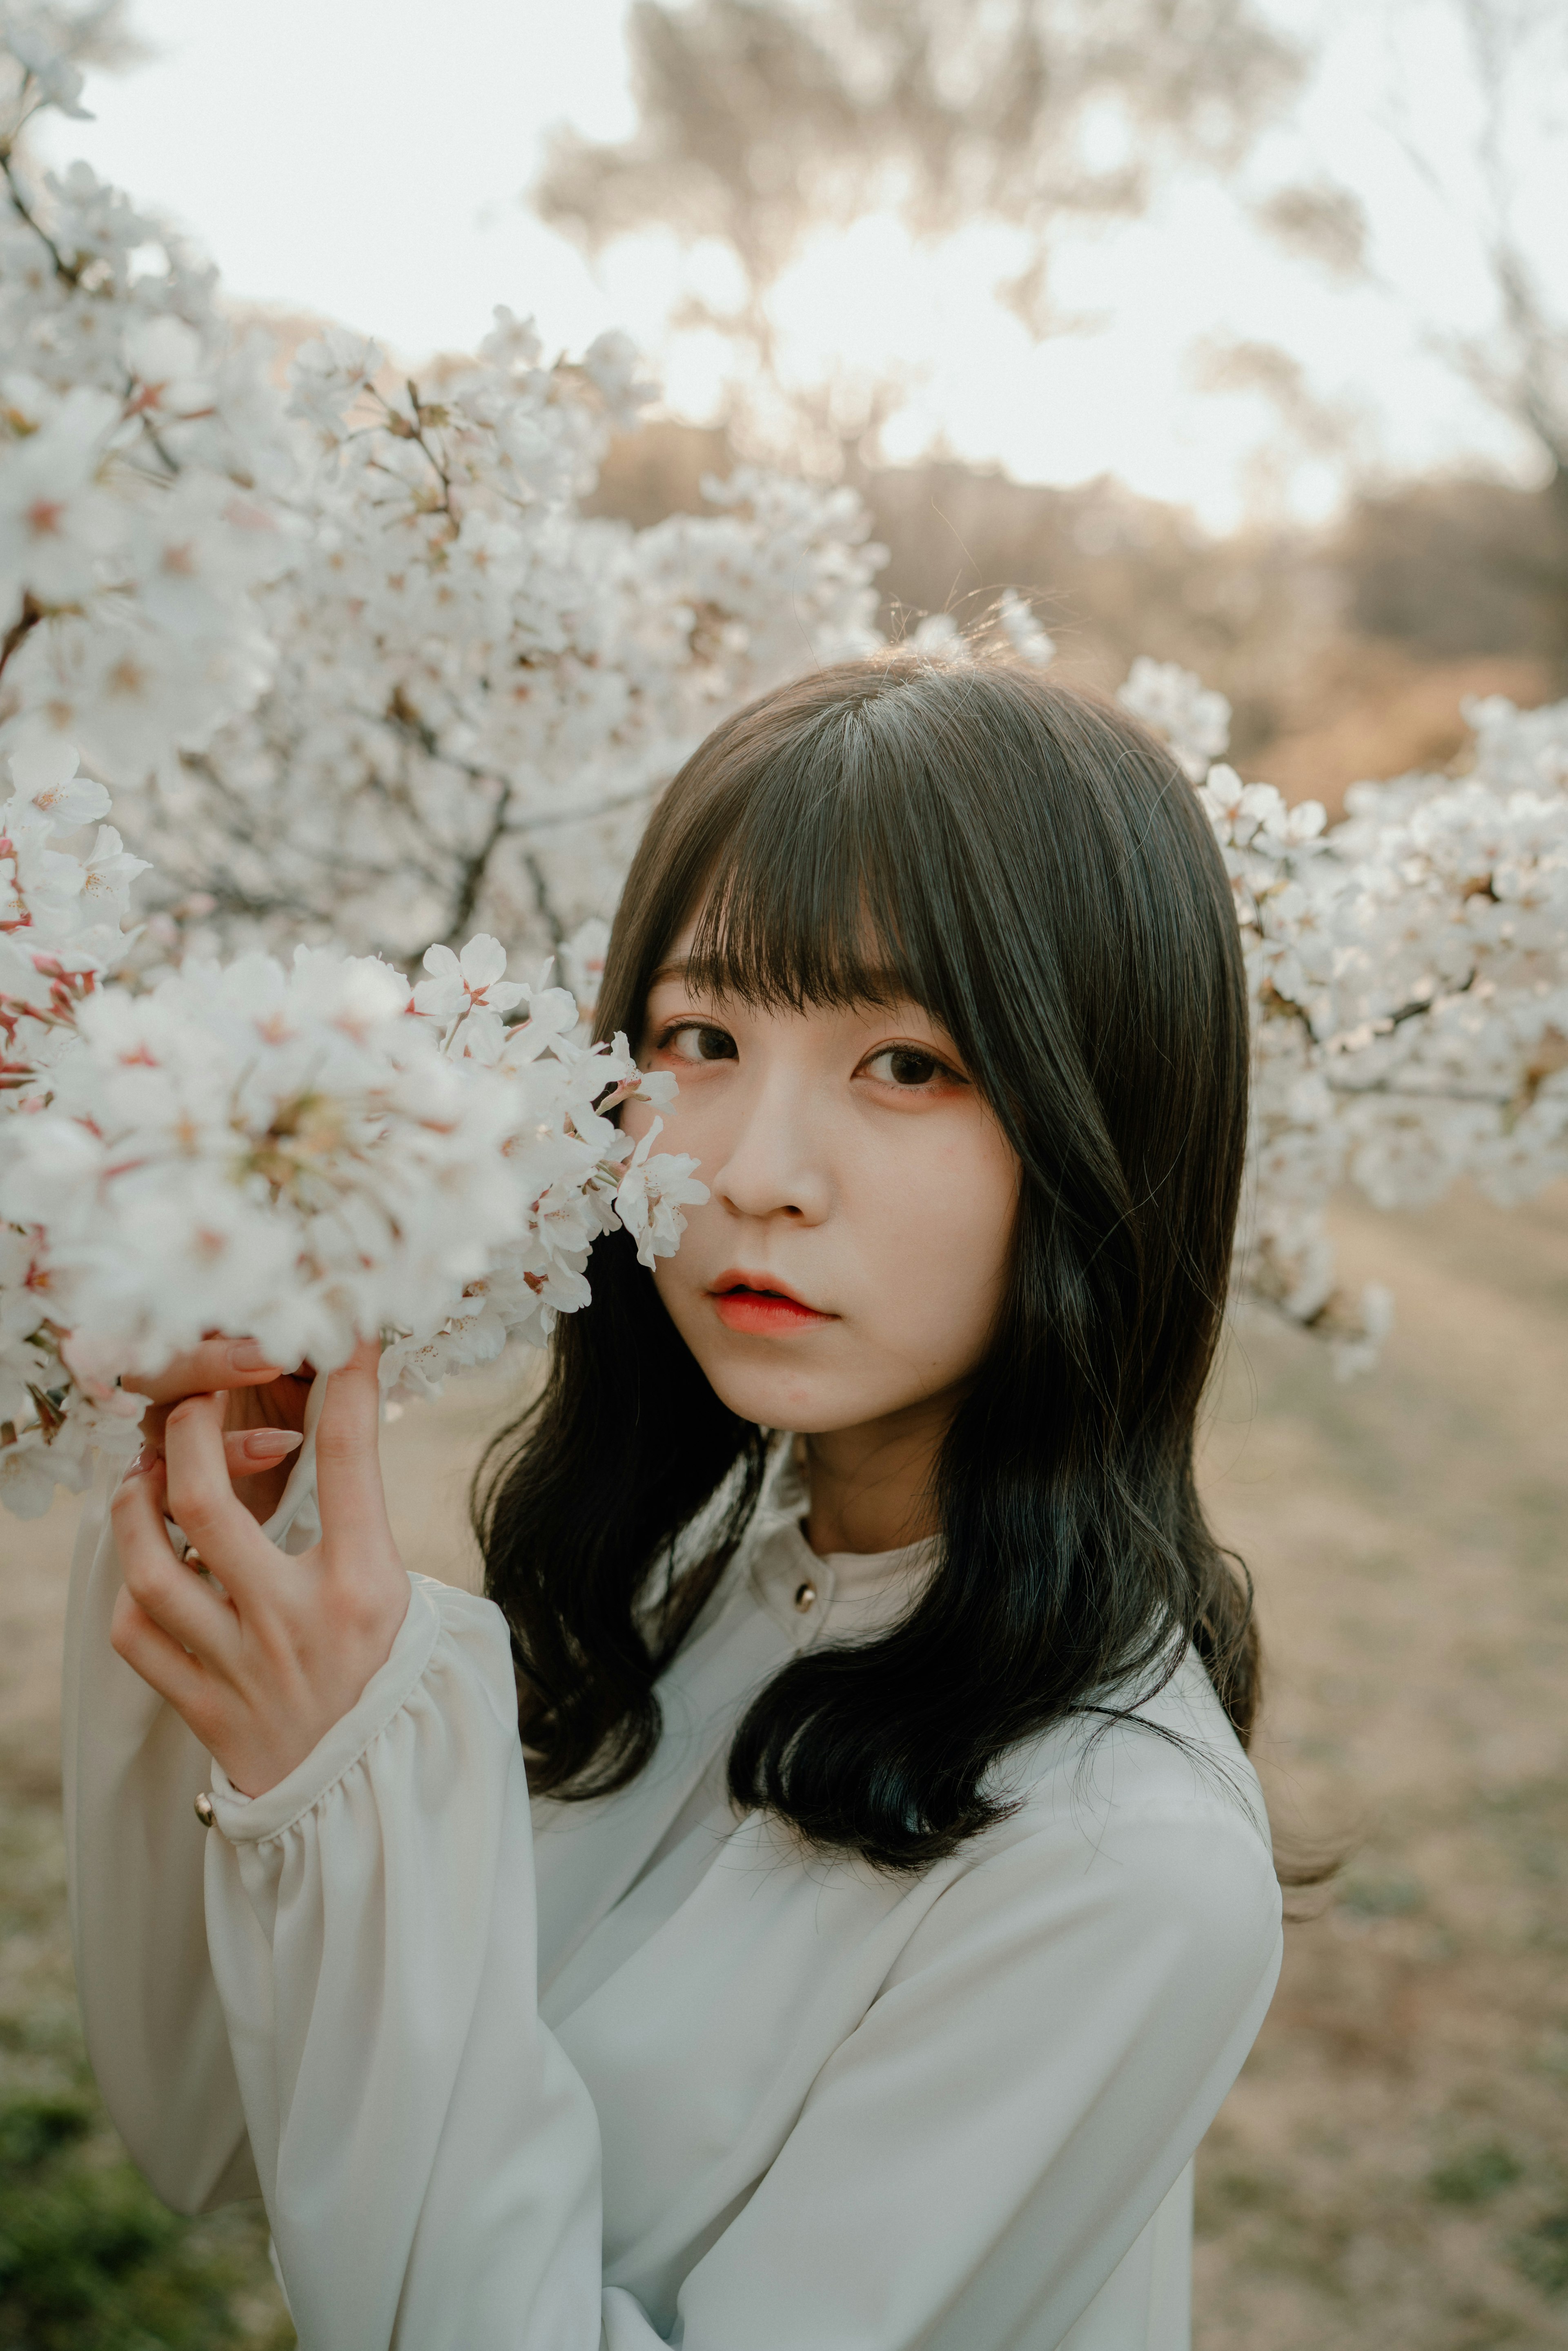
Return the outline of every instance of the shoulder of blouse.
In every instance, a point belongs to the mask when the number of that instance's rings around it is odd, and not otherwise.
[[[990,1769],[984,1788],[1007,1807],[1002,1820],[967,1843],[953,1861],[962,1870],[1048,1827],[1071,1827],[1092,1846],[1102,1847],[1115,1825],[1141,1816],[1164,1820],[1179,1845],[1201,1844],[1231,1831],[1242,1866],[1254,1860],[1275,1892],[1270,1823],[1260,1785],[1197,1654],[1188,1645],[1157,1687],[1158,1673],[1095,1693],[1077,1712],[1008,1750]],[[763,1491],[753,1519],[671,1664],[678,1675],[711,1640],[725,1641],[738,1619],[767,1604],[752,1573],[758,1552],[783,1527],[795,1523],[804,1498],[789,1437],[774,1440]]]
[[[1095,1703],[998,1758],[985,1788],[1009,1808],[1002,1820],[973,1842],[977,1859],[1050,1828],[1074,1828],[1096,1852],[1115,1845],[1121,1828],[1135,1820],[1159,1820],[1184,1847],[1211,1841],[1217,1833],[1251,1852],[1271,1885],[1274,1881],[1270,1824],[1260,1785],[1197,1656],[1189,1647],[1161,1688],[1141,1696],[1136,1687],[1103,1691]]]

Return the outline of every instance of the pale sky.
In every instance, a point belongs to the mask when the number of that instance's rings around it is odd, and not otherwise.
[[[1146,223],[1072,239],[1052,279],[1060,302],[1096,321],[1090,330],[1038,348],[984,290],[1009,261],[1005,234],[980,228],[934,255],[914,253],[895,221],[875,216],[809,254],[777,297],[787,360],[797,373],[900,366],[912,391],[887,439],[890,455],[911,457],[934,443],[1028,479],[1068,484],[1110,471],[1141,492],[1189,504],[1210,527],[1226,528],[1261,498],[1307,517],[1328,510],[1343,481],[1340,467],[1297,455],[1281,465],[1274,413],[1259,396],[1203,392],[1196,380],[1193,349],[1206,340],[1275,340],[1301,359],[1317,392],[1354,411],[1364,458],[1399,470],[1480,461],[1528,479],[1524,447],[1428,349],[1431,329],[1480,325],[1485,294],[1466,224],[1476,216],[1467,162],[1476,101],[1450,0],[1276,0],[1284,24],[1329,33],[1326,58],[1295,127],[1272,138],[1256,168],[1266,178],[1346,177],[1372,211],[1384,290],[1345,291],[1266,246],[1224,194],[1197,178],[1176,187]],[[677,412],[702,416],[716,397],[713,354],[699,338],[670,339],[664,318],[686,273],[713,267],[715,256],[685,256],[661,233],[629,240],[593,268],[520,203],[549,124],[566,119],[601,138],[632,126],[618,0],[139,0],[134,21],[157,55],[130,75],[91,77],[86,97],[98,120],[50,127],[49,160],[81,155],[144,206],[177,221],[214,257],[231,297],[311,310],[374,333],[406,360],[476,342],[497,302],[536,315],[549,341],[573,349],[606,325],[624,325],[653,355]],[[1568,264],[1546,248],[1563,150],[1521,142],[1525,226],[1560,273]],[[1438,161],[1439,189],[1428,186],[1400,147],[1402,129]]]

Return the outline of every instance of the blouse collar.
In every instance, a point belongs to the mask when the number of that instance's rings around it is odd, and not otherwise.
[[[809,1545],[800,1524],[810,1499],[796,1457],[795,1438],[780,1438],[754,1521],[749,1582],[757,1597],[804,1649],[821,1636],[882,1631],[907,1610],[935,1562],[938,1545],[932,1538],[875,1553],[839,1552],[819,1556]]]

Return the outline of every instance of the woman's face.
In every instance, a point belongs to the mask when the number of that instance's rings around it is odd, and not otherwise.
[[[913,1002],[852,1009],[761,1010],[694,988],[683,970],[694,929],[688,926],[653,984],[642,1046],[643,1066],[674,1072],[681,1089],[656,1148],[693,1154],[711,1198],[693,1211],[678,1252],[658,1261],[654,1280],[669,1313],[724,1404],[749,1421],[810,1436],[866,1426],[956,1395],[981,1360],[1004,1293],[1018,1194],[1018,1162],[945,1033]],[[654,1113],[636,1102],[623,1110],[622,1124],[640,1138]]]

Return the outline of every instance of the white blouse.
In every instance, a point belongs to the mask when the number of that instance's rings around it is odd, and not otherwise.
[[[72,1571],[65,1727],[74,1945],[89,2051],[111,2113],[159,2193],[187,2211],[260,2190],[304,2351],[1184,2351],[1189,2340],[1190,2160],[1263,2021],[1281,1960],[1280,1904],[1258,1784],[1195,1659],[1142,1711],[1152,1727],[1065,1725],[1006,1759],[1013,1814],[915,1877],[800,1850],[768,1817],[734,1814],[723,1790],[727,1740],[747,1698],[794,1653],[887,1622],[909,1598],[924,1553],[817,1559],[804,1543],[786,1470],[660,1688],[664,1729],[653,1761],[627,1790],[574,1805],[528,1799],[507,1627],[493,1604],[414,1574],[406,1622],[358,1704],[277,1788],[247,1801],[108,1644],[118,1562],[93,1513]],[[315,1538],[309,1441],[270,1531],[292,1550]],[[192,1803],[210,1781],[217,1830],[203,1831]]]

